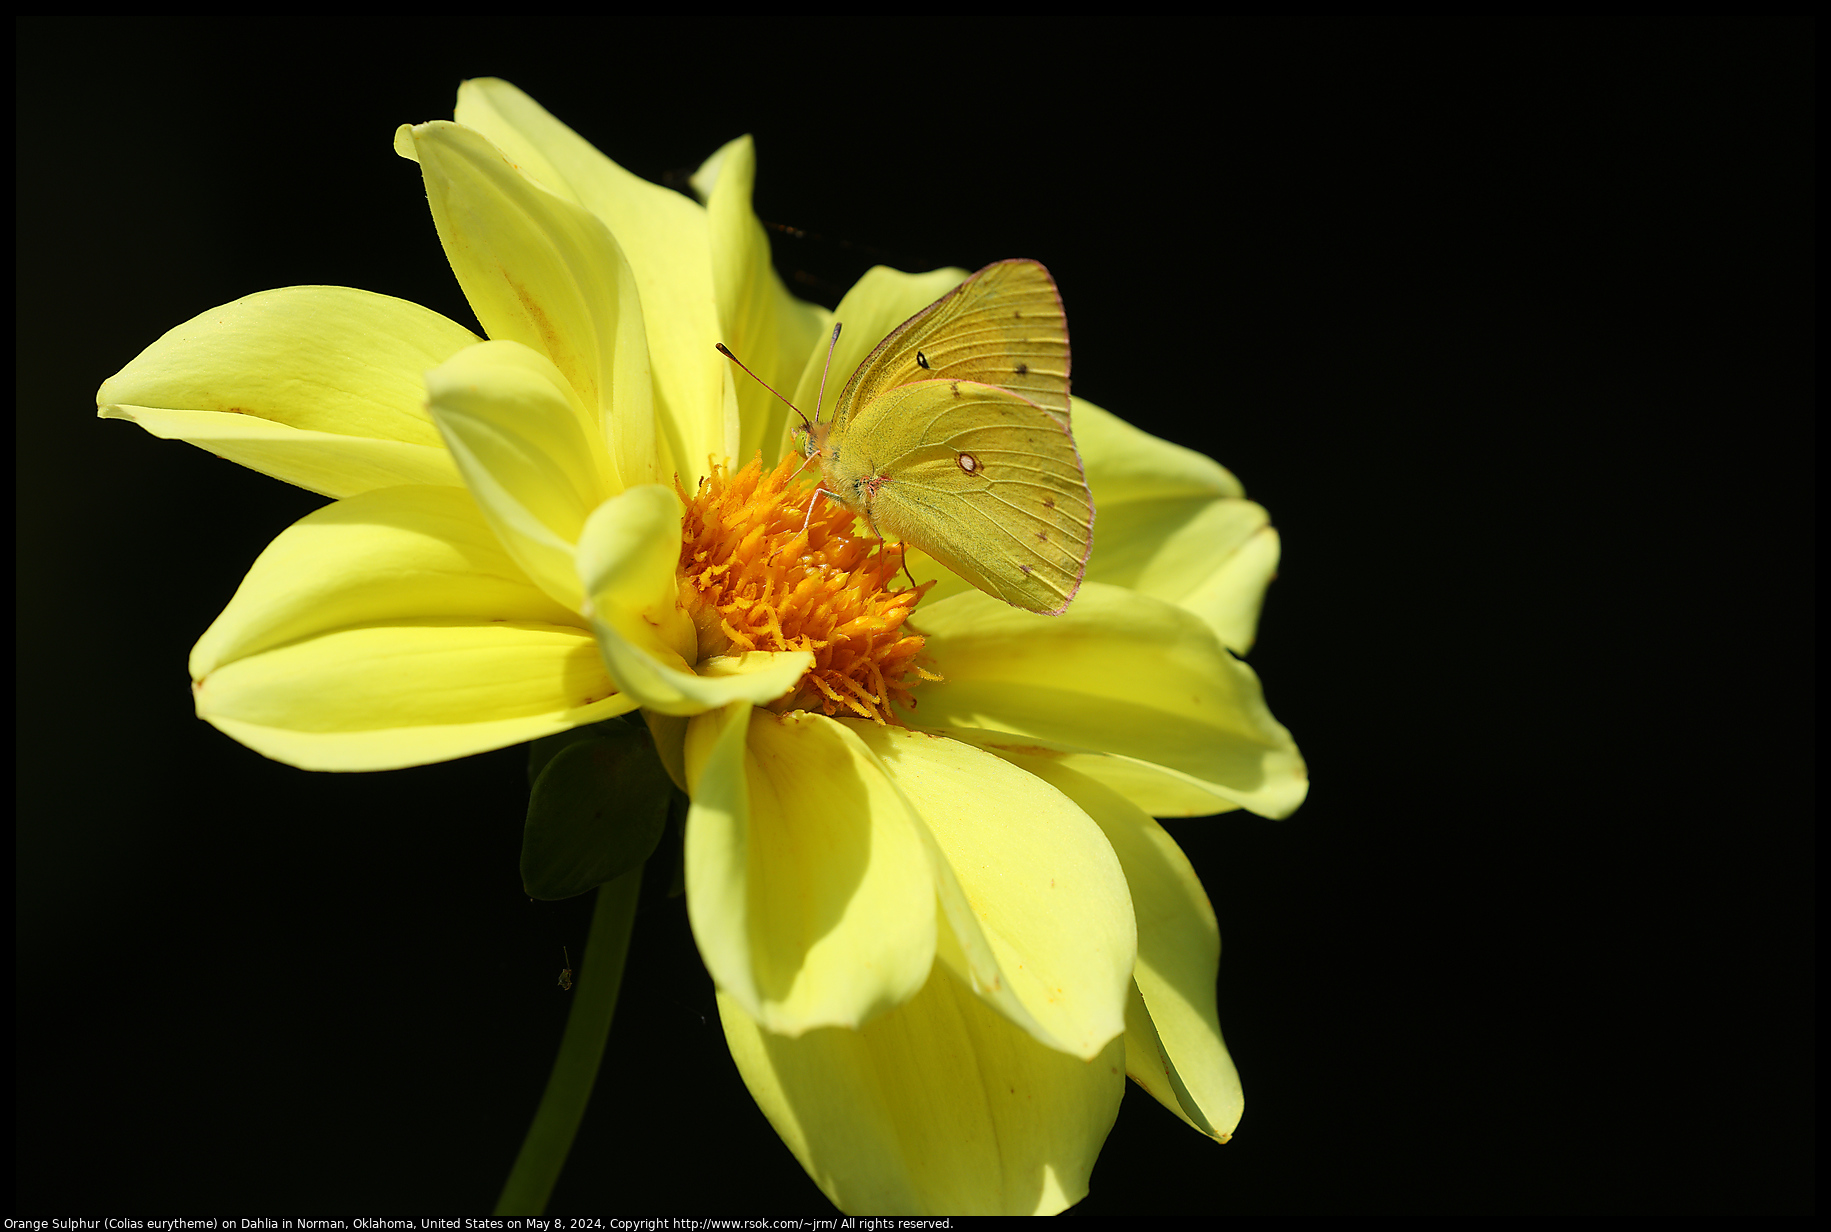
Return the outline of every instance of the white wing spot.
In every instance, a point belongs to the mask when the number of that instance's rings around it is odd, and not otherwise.
[[[957,458],[957,462],[962,471],[970,475],[980,473],[980,464],[975,455],[967,452],[960,452]]]

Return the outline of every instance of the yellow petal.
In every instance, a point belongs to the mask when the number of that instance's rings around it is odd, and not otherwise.
[[[1267,586],[1276,575],[1281,553],[1281,540],[1275,528],[1262,524],[1213,568],[1211,572],[1174,601],[1204,619],[1228,648],[1243,656],[1255,643],[1257,626]]]
[[[1127,1072],[1157,1099],[1194,1128],[1224,1143],[1237,1125],[1244,1107],[1239,1079],[1221,1036],[1216,1005],[1216,985],[1221,945],[1215,914],[1192,866],[1171,836],[1149,816],[1108,788],[1052,760],[1017,755],[1011,761],[1057,787],[1098,824],[1116,854],[1132,893],[1138,934],[1137,964],[1127,1012]]]
[[[731,1054],[755,1100],[809,1175],[840,1209],[859,1215],[1055,1214],[1083,1198],[1096,1157],[1116,1117],[1123,1087],[1123,1046],[1117,1038],[1089,1062],[1043,1046],[994,1011],[939,963],[918,997],[857,1031],[828,1029],[790,1038],[761,1029],[729,994],[718,999]]]
[[[1012,754],[1047,758],[1107,786],[1152,817],[1182,817],[1207,816],[1240,808],[1237,802],[1217,794],[1215,786],[1157,765],[1108,753],[1085,752],[1069,745],[1033,736],[1019,736],[988,729],[939,726],[927,729],[1009,759]]]
[[[456,484],[460,481],[424,408],[423,373],[478,340],[470,331],[430,310],[390,297],[342,287],[304,286],[258,293],[209,311],[169,331],[103,385],[96,396],[101,417],[127,419],[164,438],[187,440],[224,457],[320,494],[339,498],[398,484]]]
[[[430,409],[472,494],[511,556],[545,592],[572,611],[581,610],[583,597],[574,560],[574,546],[590,513],[612,493],[608,460],[590,414],[551,361],[519,343],[503,341],[468,348],[425,376]]]
[[[685,847],[689,915],[696,940],[713,979],[771,1031],[792,1035],[828,1025],[857,1026],[909,999],[926,981],[935,950],[935,902],[927,857],[917,833],[920,825],[872,757],[842,723],[800,710],[779,716],[741,702],[689,721],[685,751],[692,798]]]
[[[631,711],[636,701],[614,693],[588,633],[575,627],[518,622],[425,621],[409,624],[350,628],[282,646],[224,665],[193,685],[197,713],[230,736],[274,759],[312,770],[377,770],[444,761],[533,739]]]
[[[1115,753],[1162,766],[1208,785],[1214,793],[1264,816],[1283,817],[1299,806],[1307,790],[1307,772],[1288,731],[1272,717],[1252,670],[1227,653],[1206,623],[1184,609],[1120,588],[1088,582],[1065,614],[1050,619],[1021,611],[974,591],[922,609],[928,652],[945,680],[922,687],[920,721],[931,726],[985,728],[1057,742],[1080,751]]]
[[[447,121],[402,128],[396,143],[419,163],[440,240],[467,299],[492,340],[519,342],[549,359],[597,419],[615,469],[614,483],[628,485],[665,479],[671,470],[658,455],[653,394],[641,303],[633,275],[615,239],[595,215],[535,184],[478,133]]]
[[[696,673],[690,657],[697,654],[697,641],[691,621],[680,608],[676,571],[680,550],[681,505],[675,494],[657,485],[642,485],[607,501],[591,514],[581,534],[575,555],[587,615],[613,679],[642,706],[671,716],[699,714],[740,700],[763,705],[789,692],[813,663],[812,653],[800,651],[750,655],[706,675]]]
[[[1243,497],[1244,489],[1232,474],[1207,456],[1148,434],[1098,406],[1077,397],[1072,399],[1072,427],[1097,509],[1122,502],[1192,496]]]
[[[1244,499],[1186,497],[1120,503],[1100,507],[1087,579],[1122,586],[1181,606],[1203,618],[1229,648],[1242,655],[1252,646],[1265,589],[1276,570],[1279,540],[1263,507]]]
[[[516,87],[501,79],[474,79],[460,87],[455,116],[458,123],[475,128],[547,188],[596,215],[614,235],[634,273],[647,329],[655,392],[670,439],[673,461],[653,478],[663,481],[677,468],[689,491],[706,471],[707,455],[730,458],[738,442],[735,386],[728,378],[727,363],[715,350],[718,322],[705,210],[681,194],[641,179],[617,165]]]
[[[1094,1058],[1124,1027],[1124,1001],[1134,962],[1136,940],[1126,880],[1105,836],[1073,802],[1045,782],[999,758],[953,740],[864,722],[848,725],[872,751],[920,815],[962,891],[974,919],[966,930],[982,933],[997,963],[996,974],[981,974],[944,946],[959,975],[983,989],[1000,983],[1023,1009],[1013,1019],[1044,1043],[1084,1058]],[[1002,1011],[1004,997],[987,996]]]
[[[707,199],[712,265],[723,342],[765,383],[789,397],[810,353],[824,342],[834,314],[791,296],[774,269],[768,239],[751,206],[757,160],[750,136],[734,139],[709,158],[693,182]],[[779,461],[791,413],[786,405],[760,383],[740,374],[734,378],[740,414],[739,461],[746,460],[762,449],[765,470]]]
[[[1138,430],[1090,403],[1075,399],[1075,428],[1098,511],[1087,580],[1124,586],[1184,607],[1203,618],[1230,649],[1243,655],[1252,646],[1265,589],[1277,569],[1278,541],[1264,508],[1241,497],[1238,481],[1211,459]]]
[[[419,621],[571,625],[584,634],[583,621],[537,589],[504,551],[463,487],[402,487],[365,494],[314,511],[283,531],[257,558],[227,606],[195,646],[190,659],[191,678],[201,680],[224,665],[288,643],[308,640],[341,630],[376,625],[408,625]]]
[[[231,601],[194,648],[190,665],[198,714],[264,755],[309,769],[369,770],[441,761],[520,742],[629,711],[636,702],[617,696],[581,621],[535,588],[504,552],[462,488],[389,488],[318,509],[282,533],[258,558]]]

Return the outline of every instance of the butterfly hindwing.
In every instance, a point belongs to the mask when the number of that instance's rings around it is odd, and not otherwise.
[[[954,378],[996,386],[1023,397],[1068,422],[1070,354],[1065,316],[1060,296],[1046,269],[1036,261],[1015,259],[988,265],[897,328],[859,365],[835,404],[841,415],[867,405],[890,389],[927,379]]]
[[[1064,423],[1047,409],[995,385],[958,380],[928,379],[890,389],[854,411],[844,443],[823,470],[844,500],[867,509],[880,531],[915,544],[978,588],[1026,610],[1054,614],[1064,610],[1080,586],[1091,547],[1093,504],[1075,444]]]

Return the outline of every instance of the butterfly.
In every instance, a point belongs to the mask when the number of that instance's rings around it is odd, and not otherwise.
[[[1068,335],[1061,297],[1047,270],[1036,261],[1016,259],[989,264],[892,331],[853,372],[825,422],[817,415],[795,432],[795,447],[821,470],[821,491],[866,519],[881,539],[885,531],[928,554],[979,589],[1019,608],[1056,616],[1065,610],[1082,584],[1091,550],[1094,506],[1070,426]]]

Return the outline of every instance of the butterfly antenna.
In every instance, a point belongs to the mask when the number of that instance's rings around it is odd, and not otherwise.
[[[715,344],[716,349],[728,359],[736,364],[767,390],[781,400],[802,419],[803,423],[807,425],[807,417],[791,402],[758,376],[738,359],[721,341]]]
[[[831,362],[832,355],[842,328],[842,323],[836,322],[829,344],[829,348],[823,371],[821,382],[817,396],[816,413],[814,419],[815,424],[819,424],[821,404],[823,400],[824,390]]]

